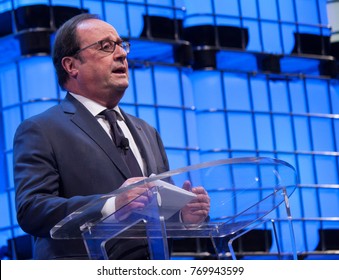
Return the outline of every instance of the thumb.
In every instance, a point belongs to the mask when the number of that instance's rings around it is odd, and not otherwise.
[[[187,180],[184,182],[184,183],[182,188],[188,191],[191,191],[191,182]]]

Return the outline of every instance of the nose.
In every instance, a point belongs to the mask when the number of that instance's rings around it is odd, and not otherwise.
[[[114,59],[121,60],[122,60],[122,61],[126,59],[127,55],[126,51],[120,46],[118,45],[117,44],[113,53]]]

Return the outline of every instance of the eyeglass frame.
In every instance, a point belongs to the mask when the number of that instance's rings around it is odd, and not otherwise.
[[[100,45],[100,47],[101,48],[97,49],[107,53],[114,53],[115,50],[117,45],[123,49],[126,53],[127,54],[129,54],[130,50],[130,46],[131,46],[130,42],[126,41],[123,41],[117,42],[113,40],[109,39],[105,38],[107,39],[103,39],[89,45],[76,51],[74,55],[72,56],[75,56],[79,54],[81,52],[96,45]],[[112,51],[110,51],[104,50],[103,45],[104,42],[112,42],[114,43],[114,47]]]

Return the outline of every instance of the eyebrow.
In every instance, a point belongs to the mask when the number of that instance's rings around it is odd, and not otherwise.
[[[109,36],[108,36],[104,38],[99,40],[99,41],[108,40],[114,41],[118,43],[120,43],[124,41],[123,39],[119,37],[115,40],[113,39]]]

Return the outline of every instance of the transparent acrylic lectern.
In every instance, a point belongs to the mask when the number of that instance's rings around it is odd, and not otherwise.
[[[152,176],[136,183],[122,187],[82,207],[65,218],[52,228],[51,235],[53,239],[83,239],[90,259],[108,259],[106,248],[111,240],[144,238],[148,241],[149,252],[152,259],[170,259],[170,254],[168,244],[168,238],[210,238],[212,241],[217,238],[228,238],[228,245],[232,258],[236,260],[236,254],[233,248],[233,241],[245,233],[267,221],[267,217],[273,213],[282,206],[289,221],[293,259],[297,259],[295,248],[293,228],[289,200],[297,185],[297,176],[294,167],[284,161],[270,158],[247,157],[217,160],[189,166]],[[207,191],[210,197],[210,213],[208,219],[199,224],[185,223],[181,220],[180,211],[186,204],[192,202],[196,199],[195,194],[181,189],[187,180],[191,182],[192,187],[203,186]],[[145,198],[148,204],[140,209],[140,202],[145,203]]]

